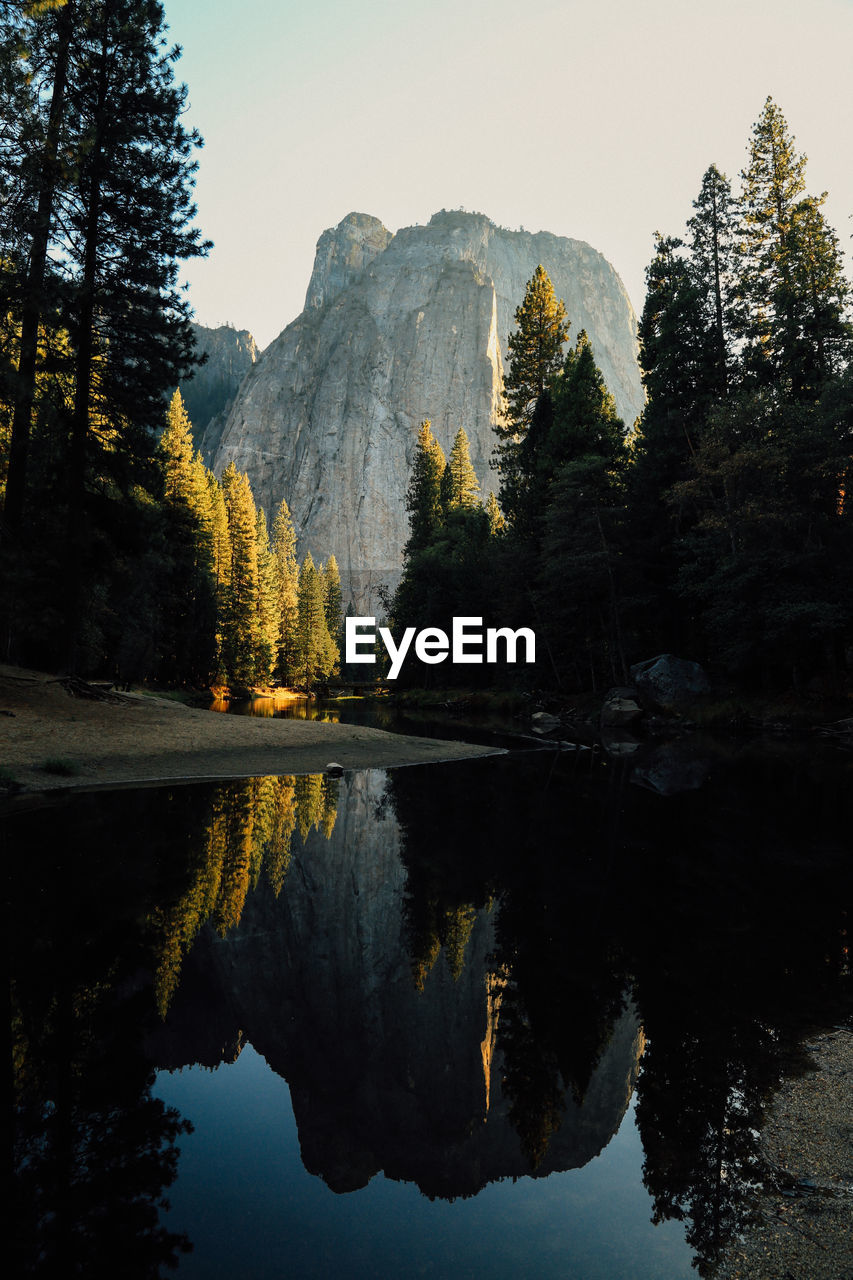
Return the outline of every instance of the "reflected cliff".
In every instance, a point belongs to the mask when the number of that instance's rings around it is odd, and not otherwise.
[[[153,1070],[233,1063],[249,1043],[289,1085],[304,1166],[336,1192],[354,1192],[382,1173],[439,1201],[474,1196],[492,1182],[583,1168],[608,1146],[634,1094],[654,1220],[682,1221],[701,1274],[749,1214],[749,1188],[759,1174],[757,1132],[794,1040],[808,1022],[834,1023],[849,1009],[848,911],[851,898],[852,762],[844,756],[739,753],[711,761],[706,785],[673,795],[634,785],[628,761],[537,754],[327,778],[293,776],[75,797],[34,812],[8,811],[3,822],[12,871],[12,979],[22,1273],[40,1274],[63,1261],[127,1271],[123,1238],[140,1275],[155,1275],[189,1245],[161,1216],[186,1121],[151,1095]]]
[[[363,1186],[381,1169],[390,1178],[413,1181],[428,1195],[451,1198],[473,1194],[491,1180],[581,1166],[600,1151],[618,1127],[629,1100],[637,1066],[640,1039],[636,1015],[615,1005],[606,1017],[605,1044],[577,1097],[555,1080],[559,1101],[548,1110],[548,1141],[528,1142],[527,1131],[538,1128],[544,1099],[524,1073],[532,1047],[517,1044],[525,1016],[510,969],[500,957],[495,928],[498,912],[490,902],[443,904],[427,964],[415,938],[412,873],[401,857],[401,829],[384,772],[348,776],[341,785],[335,829],[314,831],[293,845],[288,873],[280,894],[266,877],[243,903],[239,925],[223,935],[212,920],[200,934],[164,1027],[150,1043],[158,1062],[175,1067],[194,1062],[215,1065],[218,1046],[226,1057],[236,1044],[250,1043],[290,1085],[305,1165],[339,1192]],[[205,1013],[197,1013],[202,991]]]

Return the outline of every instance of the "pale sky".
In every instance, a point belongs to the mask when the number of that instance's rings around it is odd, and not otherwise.
[[[830,193],[824,212],[841,237],[850,269],[853,194],[853,0],[425,0],[164,0],[172,39],[185,49],[175,72],[189,87],[189,120],[205,137],[196,189],[200,227],[216,244],[207,260],[184,267],[198,322],[249,328],[263,348],[301,311],[318,236],[352,211],[373,214],[391,230],[424,221],[442,207],[480,211],[499,224],[585,239],[608,258],[620,275],[639,314],[654,230],[679,235],[711,161],[734,181],[746,162],[750,132],[768,94],[779,103],[807,163],[808,191]]]

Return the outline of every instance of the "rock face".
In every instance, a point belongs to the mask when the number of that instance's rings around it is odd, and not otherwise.
[[[206,354],[208,359],[180,389],[193,427],[194,441],[208,463],[216,456],[228,414],[238,389],[248,371],[257,360],[260,352],[250,332],[226,325],[213,329],[198,325],[193,325],[198,351]]]
[[[306,296],[305,310],[320,309],[355,281],[364,270],[386,249],[393,236],[379,220],[369,215],[352,213],[336,228],[325,230],[317,243],[314,267]]]
[[[483,495],[498,484],[490,465],[502,383],[502,351],[528,280],[541,262],[566,305],[574,336],[583,327],[589,333],[597,360],[628,426],[642,407],[634,313],[620,280],[606,260],[586,243],[543,233],[514,232],[496,226],[483,215],[441,212],[426,225],[405,228],[392,235],[377,219],[355,213],[321,236],[303,313],[274,341],[248,373],[230,411],[213,462],[218,473],[231,461],[249,474],[256,499],[270,514],[283,496],[289,503],[300,542],[299,551],[323,560],[334,552],[345,584],[361,608],[375,602],[376,584],[397,582],[407,529],[404,504],[418,428],[426,417],[447,454],[458,428],[464,425]]]

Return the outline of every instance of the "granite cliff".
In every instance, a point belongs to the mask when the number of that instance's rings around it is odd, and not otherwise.
[[[483,215],[444,211],[425,224],[404,228],[393,235],[375,218],[353,213],[321,236],[303,313],[277,338],[249,370],[229,412],[217,449],[208,452],[218,473],[231,461],[249,474],[256,500],[269,512],[286,496],[300,540],[300,555],[309,550],[317,560],[334,552],[346,583],[361,608],[373,602],[373,587],[397,581],[407,529],[404,501],[419,423],[426,417],[447,452],[460,425],[465,427],[483,493],[497,484],[489,465],[501,392],[503,348],[528,280],[541,262],[567,308],[573,332],[586,328],[599,364],[627,425],[632,424],[642,405],[634,313],[620,279],[602,255],[580,240],[499,228]]]
[[[229,411],[245,375],[259,357],[260,352],[251,333],[246,330],[238,330],[229,325],[212,328],[194,324],[193,328],[198,352],[206,355],[207,359],[180,388],[192,424],[195,443],[208,461],[214,457],[218,449]]]

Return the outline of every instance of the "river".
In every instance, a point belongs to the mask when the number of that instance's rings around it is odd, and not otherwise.
[[[9,807],[1,817],[11,877],[12,1024],[17,1101],[15,1209],[21,1273],[164,1275],[171,1258],[183,1277],[445,1277],[680,1280],[706,1268],[748,1215],[763,1113],[804,1029],[849,1016],[848,922],[853,758],[838,751],[683,743],[641,763],[590,753],[525,752],[437,766],[95,793]]]

